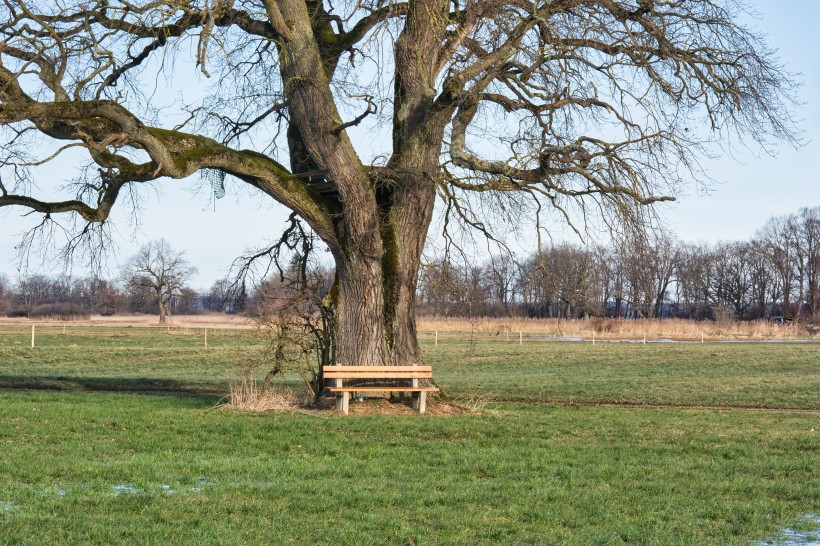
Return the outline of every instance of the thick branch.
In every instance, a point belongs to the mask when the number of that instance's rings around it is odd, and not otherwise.
[[[0,112],[0,123],[11,123],[28,120],[35,124],[42,132],[56,139],[82,141],[98,164],[107,168],[116,168],[120,183],[156,179],[160,177],[183,178],[205,168],[218,169],[244,180],[300,214],[328,242],[335,240],[329,212],[320,196],[281,165],[268,157],[251,151],[237,151],[204,137],[146,126],[121,105],[107,101],[96,101],[56,103],[40,103],[27,98],[5,105]],[[89,219],[105,219],[117,193],[112,193],[104,205],[94,210],[83,203],[73,201],[54,204],[43,203],[20,196],[5,196],[5,205],[23,205],[41,212],[61,212],[73,209]],[[124,146],[145,150],[153,161],[137,166],[116,153],[110,152],[108,148]]]

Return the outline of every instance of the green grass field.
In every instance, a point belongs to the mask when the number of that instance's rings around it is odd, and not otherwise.
[[[211,331],[208,350],[194,333],[139,329],[42,329],[32,350],[29,330],[5,327],[0,338],[0,544],[409,544],[515,544],[757,544],[776,539],[783,528],[820,528],[810,516],[820,514],[820,344],[643,344],[514,343],[449,340],[437,347],[424,343],[425,357],[448,398],[483,407],[481,414],[335,417],[330,412],[242,413],[217,408],[228,381],[255,346],[247,331]]]

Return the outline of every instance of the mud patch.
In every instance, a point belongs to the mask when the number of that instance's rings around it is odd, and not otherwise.
[[[412,408],[410,399],[390,399],[378,397],[367,398],[363,397],[351,398],[349,406],[349,415],[363,416],[367,415],[402,416],[419,416],[418,412]],[[475,415],[483,413],[476,404],[460,403],[428,398],[425,415],[443,416],[464,415]],[[306,412],[327,416],[336,414],[334,398],[328,398],[321,401],[318,407]]]

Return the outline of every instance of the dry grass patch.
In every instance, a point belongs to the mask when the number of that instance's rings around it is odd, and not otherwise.
[[[26,317],[0,317],[0,325],[38,325],[80,327],[114,327],[189,328],[202,329],[207,328],[230,329],[252,329],[254,325],[251,319],[240,315],[215,314],[187,315],[175,315],[168,318],[168,323],[160,326],[158,315],[115,315],[111,316],[93,315],[78,317],[67,320],[40,318],[30,319]]]
[[[573,320],[545,319],[533,319],[520,317],[496,318],[419,317],[418,322],[418,332],[426,338],[437,332],[441,335],[487,335],[517,341],[519,333],[529,337],[536,335],[551,337],[573,337],[605,339],[654,339],[665,338],[679,340],[727,340],[742,339],[751,340],[812,338],[820,340],[820,332],[808,331],[806,325],[789,323],[784,324],[768,321],[735,322],[695,321],[679,319],[621,319],[593,318]]]
[[[249,374],[244,374],[238,378],[234,378],[229,381],[229,393],[223,407],[240,411],[257,412],[294,410],[302,407],[304,401],[294,392],[288,389],[262,388],[259,381]]]
[[[349,415],[356,416],[368,416],[372,415],[385,416],[409,416],[413,415],[419,416],[418,412],[412,407],[409,399],[393,399],[372,397],[361,401],[351,400],[349,407]],[[428,398],[425,415],[446,416],[480,414],[483,412],[477,407],[473,407],[454,401],[450,401],[439,398]],[[336,414],[334,397],[330,397],[322,400],[316,412],[324,413],[331,412]]]

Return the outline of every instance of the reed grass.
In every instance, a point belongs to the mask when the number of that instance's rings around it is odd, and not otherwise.
[[[422,334],[429,334],[437,331],[442,334],[476,334],[518,333],[559,337],[577,337],[605,339],[640,339],[644,337],[686,340],[749,339],[753,340],[776,339],[820,339],[820,331],[808,325],[799,323],[780,323],[772,321],[697,321],[682,319],[626,319],[622,318],[544,319],[521,317],[426,317],[417,318],[417,330]],[[33,323],[38,328],[66,328],[78,330],[84,328],[136,328],[143,331],[163,330],[170,335],[201,336],[207,328],[209,332],[253,330],[253,322],[241,316],[213,314],[172,317],[171,324],[160,326],[154,316],[123,316],[109,317],[93,316],[88,320],[58,321],[0,318],[0,335],[4,331],[29,331]]]
[[[263,388],[263,383],[258,377],[258,370],[249,367],[242,369],[238,375],[229,379],[228,384],[229,392],[224,407],[230,409],[241,411],[257,412],[290,410],[299,408],[302,404],[297,394],[292,389],[279,387],[274,384],[268,388]]]
[[[520,332],[526,335],[539,335],[553,337],[573,337],[605,339],[657,339],[662,338],[678,340],[726,340],[811,339],[820,340],[820,332],[812,333],[803,324],[787,323],[782,324],[770,321],[733,322],[697,321],[678,319],[622,319],[592,318],[571,320],[557,319],[536,319],[521,317],[500,318],[480,317],[473,318],[455,317],[418,317],[418,332],[427,335],[436,332],[443,334],[508,334],[513,337]]]

